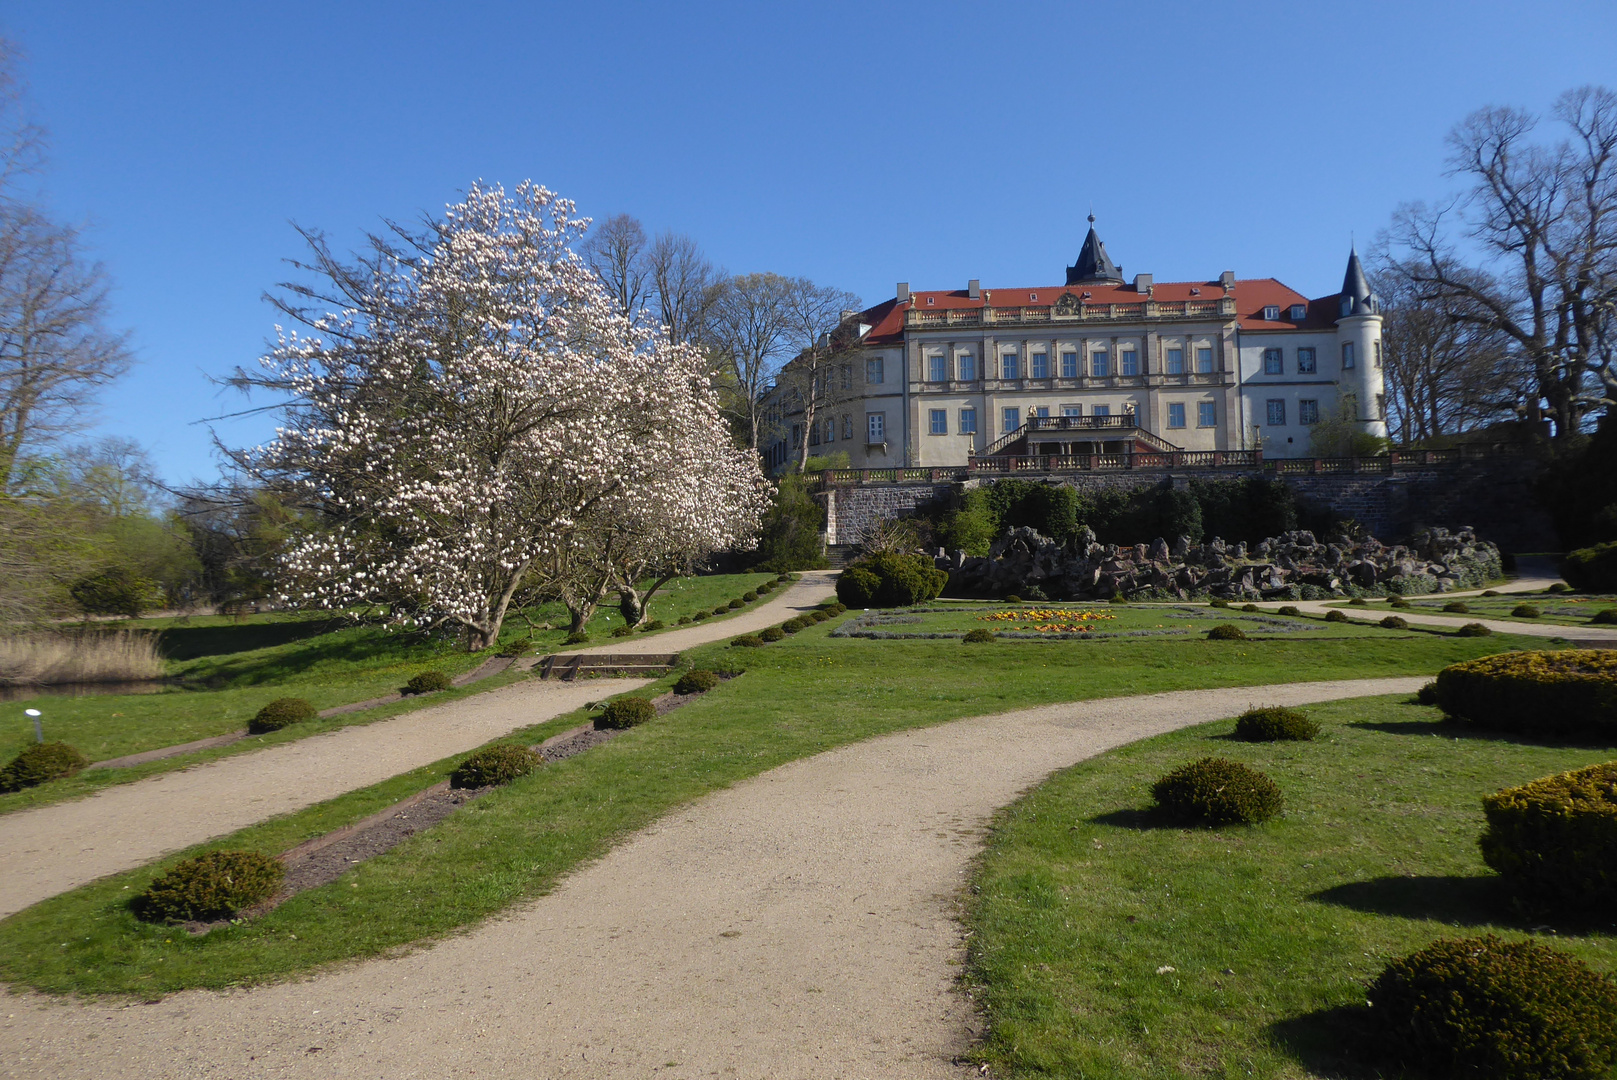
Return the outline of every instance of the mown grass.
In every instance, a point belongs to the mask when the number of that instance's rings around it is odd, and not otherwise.
[[[47,739],[69,742],[94,762],[239,731],[268,701],[287,696],[304,698],[320,709],[381,697],[397,691],[416,672],[435,667],[456,676],[483,663],[494,651],[471,654],[449,637],[391,631],[375,625],[355,625],[305,614],[136,620],[111,625],[121,629],[136,625],[159,635],[169,677],[180,682],[159,693],[71,697],[44,696],[7,702],[0,723],[0,762],[8,760],[34,740],[33,728],[23,709],[39,708]],[[327,719],[306,722],[232,746],[164,760],[129,769],[93,770],[45,786],[0,795],[0,813],[85,794],[104,787],[262,746],[379,719],[445,700],[442,694]],[[672,624],[687,611],[709,610],[773,577],[767,574],[736,574],[684,579],[653,599],[652,614]],[[508,620],[500,646],[527,640],[524,624]],[[590,627],[624,624],[615,610],[599,613]],[[542,645],[559,644],[566,631],[541,631],[534,639]],[[482,692],[506,682],[480,682],[458,694]],[[597,636],[595,649],[618,639]]]
[[[1366,1055],[1383,1041],[1365,1027],[1366,985],[1388,960],[1446,936],[1538,934],[1605,972],[1617,971],[1617,912],[1591,926],[1518,913],[1478,856],[1482,794],[1614,757],[1613,747],[1544,746],[1465,733],[1441,723],[1437,712],[1392,697],[1308,707],[1325,731],[1312,743],[1252,744],[1229,740],[1231,720],[1209,724],[1122,747],[1057,775],[1001,814],[971,886],[969,985],[984,1007],[988,1034],[980,1053],[996,1076],[1079,1078],[1398,1076],[1397,1068]],[[1284,817],[1253,828],[1189,829],[1167,826],[1149,812],[1151,781],[1173,766],[1212,754],[1259,767],[1279,783],[1288,799]]]
[[[1532,592],[1507,594],[1495,597],[1466,596],[1462,597],[1408,597],[1411,613],[1438,615],[1459,620],[1484,619],[1533,624],[1549,623],[1578,627],[1591,625],[1591,619],[1599,610],[1617,607],[1617,596],[1605,595]],[[1357,607],[1343,601],[1328,605],[1352,612],[1400,613],[1390,607],[1390,599],[1367,598],[1367,606]],[[1517,617],[1510,613],[1523,603],[1535,607],[1542,613],[1537,617]],[[1444,605],[1457,600],[1470,608],[1466,613],[1444,612]]]
[[[688,654],[694,664],[730,664],[746,671],[694,703],[579,756],[540,769],[332,883],[300,895],[262,919],[195,938],[135,921],[127,900],[179,858],[214,848],[248,848],[273,853],[365,815],[446,775],[458,757],[42,902],[0,922],[0,978],[48,991],[156,995],[192,986],[223,987],[288,976],[325,963],[379,953],[456,930],[551,888],[563,874],[683,803],[789,761],[886,732],[1037,704],[1175,689],[1434,672],[1443,665],[1509,647],[1513,640],[1388,633],[1330,640],[1277,640],[1225,644],[1185,639],[1057,643],[1031,640],[966,647],[957,642],[830,639],[831,621],[759,649],[706,646]],[[575,713],[523,734],[535,740],[583,719]]]

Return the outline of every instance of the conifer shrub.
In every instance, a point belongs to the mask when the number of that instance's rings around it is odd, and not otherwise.
[[[826,621],[831,618],[830,613],[822,608],[809,613],[808,617],[815,623],[820,623]]]
[[[1125,604],[1129,603],[1129,598],[1124,594],[1120,592],[1114,594],[1108,599],[1108,603],[1115,604]]]
[[[1617,542],[1608,542],[1573,551],[1567,554],[1560,564],[1561,575],[1578,591],[1586,592],[1605,593],[1617,591]]]
[[[255,851],[224,850],[209,852],[178,864],[155,880],[131,903],[137,916],[145,921],[175,923],[190,921],[209,921],[233,917],[246,908],[272,897],[284,881],[285,868],[278,860]]]
[[[1362,597],[1356,596],[1351,598],[1348,602],[1349,606],[1361,607],[1368,606],[1368,601]]]
[[[761,647],[764,643],[761,637],[751,634],[745,634],[737,637],[731,641],[730,647],[737,647],[754,648]]]
[[[420,695],[449,689],[451,685],[451,679],[448,674],[440,670],[433,669],[421,672],[412,677],[405,686],[405,693],[413,695]]]
[[[1565,582],[1554,582],[1546,588],[1545,592],[1551,594],[1561,594],[1570,591],[1570,587]]]
[[[727,605],[720,605],[712,609],[711,615],[716,616],[727,615],[730,609]]]
[[[1396,597],[1389,602],[1389,607],[1393,609],[1408,609],[1412,607],[1411,603],[1407,600],[1401,597]]]
[[[460,763],[450,774],[451,788],[470,789],[501,785],[528,774],[543,762],[542,755],[526,746],[509,743],[499,743],[477,751]]]
[[[1225,609],[1230,608],[1230,603],[1227,599],[1219,598],[1214,598],[1209,601],[1209,606],[1214,608]]]
[[[1277,785],[1263,773],[1243,764],[1219,757],[1207,757],[1174,769],[1154,782],[1152,793],[1162,811],[1175,819],[1217,825],[1238,823],[1256,824],[1274,817],[1283,807],[1283,796]]]
[[[1482,727],[1534,736],[1551,736],[1601,740],[1617,739],[1617,650],[1565,649],[1553,651],[1508,652],[1451,665],[1437,674],[1438,704],[1449,717]]]
[[[615,628],[611,631],[610,636],[617,638],[627,637],[633,634],[634,630],[632,626],[627,624]]]
[[[720,681],[719,675],[714,671],[702,669],[693,669],[682,674],[672,688],[676,694],[687,695],[706,692],[717,686]]]
[[[1523,603],[1513,608],[1510,614],[1514,617],[1521,618],[1535,619],[1541,617],[1542,614],[1541,609],[1534,605]]]
[[[78,773],[89,764],[88,758],[71,745],[59,741],[30,744],[0,770],[0,792],[14,792]]]
[[[1437,705],[1438,701],[1437,694],[1437,689],[1435,681],[1429,681],[1421,686],[1413,697],[1416,704],[1429,707]]]
[[[694,621],[691,615],[682,615],[677,621],[678,625],[689,625]]]
[[[1227,641],[1242,641],[1249,640],[1247,634],[1240,628],[1232,624],[1225,623],[1214,626],[1208,631],[1206,636],[1208,640]]]
[[[760,596],[766,595],[774,590],[776,583],[772,580],[764,582],[756,587],[756,593]]]
[[[1339,609],[1332,609],[1327,611],[1324,617],[1325,622],[1344,623],[1349,621],[1347,614]]]
[[[1592,624],[1617,624],[1617,608],[1606,608],[1598,611],[1589,619]]]
[[[1255,603],[1247,603],[1242,605],[1240,610],[1247,613],[1257,613],[1260,609]]]
[[[742,594],[741,599],[743,603],[751,603],[757,601],[759,598],[759,594],[755,591],[750,590]]]
[[[311,719],[318,715],[318,710],[305,699],[288,697],[274,700],[264,706],[249,720],[248,734],[262,734],[278,730],[293,724]]]
[[[793,576],[790,572],[779,574],[775,580],[779,584],[788,584],[794,580]]]
[[[993,632],[983,628],[975,628],[966,632],[962,639],[963,644],[990,643],[996,641],[996,636]]]
[[[1566,953],[1531,940],[1511,942],[1487,935],[1468,939],[1440,939],[1418,952],[1389,963],[1370,987],[1371,1015],[1379,1029],[1405,1059],[1440,1077],[1472,1077],[1496,1080],[1605,1080],[1617,1055],[1617,984]]]
[[[711,617],[711,613],[705,610],[703,610],[694,614],[691,618],[695,621],[702,621]]]
[[[1398,630],[1408,629],[1409,624],[1404,618],[1394,615],[1388,615],[1379,621],[1379,625],[1384,628]]]
[[[765,629],[759,635],[764,642],[769,643],[781,641],[785,636],[784,631],[779,627],[772,626]]]
[[[831,604],[825,609],[833,616],[839,616],[843,614],[848,610],[847,606],[839,601]]]
[[[666,624],[661,620],[654,619],[640,627],[641,632],[653,632],[665,629]]]
[[[1501,594],[1496,590],[1489,589],[1484,591],[1480,595],[1483,597],[1496,597]]]
[[[1463,601],[1449,601],[1444,605],[1442,611],[1450,613],[1466,614],[1470,613],[1469,605]]]
[[[1456,636],[1467,637],[1479,637],[1490,636],[1493,632],[1491,628],[1481,622],[1473,622],[1462,625],[1456,632]]]
[[[859,560],[841,573],[837,580],[837,596],[850,607],[884,607],[907,606],[936,598],[947,583],[949,574],[936,568],[931,560],[922,556],[892,552],[877,552]]]
[[[1305,741],[1314,739],[1320,731],[1319,725],[1300,710],[1277,706],[1250,708],[1237,718],[1234,734],[1239,739],[1256,742],[1289,741]]]
[[[729,601],[727,606],[729,610],[736,610],[745,606],[745,601],[739,598],[736,598]]]
[[[655,707],[649,700],[639,697],[626,697],[609,702],[595,719],[593,725],[596,730],[621,730],[630,728],[654,719],[656,715]]]
[[[794,634],[803,629],[808,625],[801,616],[785,621],[780,627],[786,634]]]
[[[1016,594],[1008,594],[1005,598],[1006,603],[1022,603],[1022,597]]]
[[[1531,907],[1617,910],[1617,762],[1608,762],[1540,779],[1483,797],[1487,827],[1478,841],[1485,862],[1502,876],[1515,893]]]
[[[1277,609],[1277,614],[1282,616],[1295,617],[1300,617],[1301,613],[1300,609],[1291,605],[1286,605]]]
[[[587,632],[581,631],[574,631],[569,633],[564,640],[564,644],[569,645],[573,645],[586,643],[590,640],[590,636]]]

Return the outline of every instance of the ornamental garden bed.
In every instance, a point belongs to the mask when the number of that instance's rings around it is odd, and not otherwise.
[[[952,604],[866,611],[844,622],[830,635],[837,638],[900,639],[959,639],[972,629],[989,629],[997,639],[1059,641],[1201,636],[1217,624],[1237,622],[1250,638],[1277,635],[1336,636],[1342,631],[1319,620],[1196,606],[1113,604]]]

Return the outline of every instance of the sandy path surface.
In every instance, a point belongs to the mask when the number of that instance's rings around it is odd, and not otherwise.
[[[952,987],[962,953],[955,903],[988,815],[1052,771],[1128,741],[1238,712],[1253,703],[1299,704],[1354,696],[1413,691],[1424,679],[1403,678],[1172,693],[1034,708],[879,738],[786,765],[680,810],[565,880],[556,891],[466,934],[398,959],[357,963],[298,982],[239,992],[185,992],[153,1005],[77,1004],[25,994],[6,1001],[0,1027],[0,1075],[11,1077],[292,1078],[532,1077],[941,1078],[961,1075],[951,1061],[971,1039],[972,1012]]]
[[[108,874],[141,865],[165,854],[381,781],[476,746],[512,731],[571,711],[587,703],[647,684],[647,680],[611,680],[566,683],[532,680],[362,726],[350,727],[109,788],[86,798],[0,816],[0,917]]]

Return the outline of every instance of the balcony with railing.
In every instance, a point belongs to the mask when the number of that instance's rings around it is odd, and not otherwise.
[[[987,304],[980,307],[931,310],[912,307],[905,314],[905,327],[915,329],[938,329],[959,327],[1036,325],[1093,322],[1146,321],[1185,319],[1234,318],[1237,304],[1232,296],[1216,299],[1176,301],[1147,300],[1135,303],[1090,303],[1081,300],[1059,311],[1056,305],[998,306]]]

